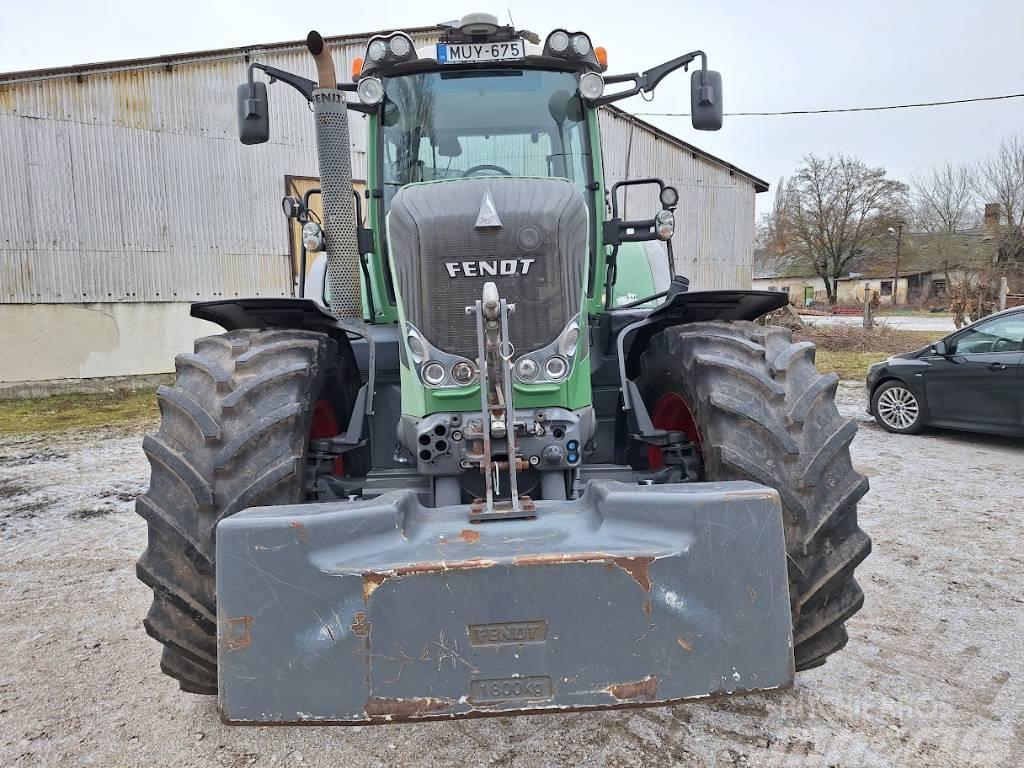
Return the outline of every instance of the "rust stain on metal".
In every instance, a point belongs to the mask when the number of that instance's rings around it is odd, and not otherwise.
[[[230,618],[227,620],[226,643],[226,649],[230,652],[244,649],[250,646],[252,641],[252,630],[253,616],[243,616],[236,618]]]
[[[355,613],[353,623],[349,626],[356,636],[364,639],[368,638],[372,629],[372,623],[367,621],[364,612],[360,611]]]
[[[620,557],[613,560],[616,565],[627,572],[641,588],[648,592],[651,590],[651,584],[649,570],[651,564],[655,558],[649,557]]]
[[[676,641],[681,648],[687,652],[692,652],[693,648],[692,644],[684,639],[682,636],[677,636]]]
[[[395,719],[399,720],[412,718],[449,709],[453,702],[449,699],[429,698],[392,698],[370,697],[365,704],[365,713],[371,718]]]
[[[748,584],[746,588],[749,596],[752,603],[756,601],[757,593],[753,586]]]
[[[638,681],[616,684],[612,685],[605,689],[609,693],[618,700],[623,701],[636,699],[651,700],[656,699],[658,682],[656,677],[652,675]]]
[[[296,532],[298,541],[303,544],[307,542],[307,534],[305,526],[301,521],[292,521],[290,525]]]
[[[496,565],[496,560],[484,558],[472,558],[467,560],[453,561],[443,561],[419,563],[396,569],[394,574],[401,576],[440,572],[466,570],[490,567]]]
[[[364,602],[368,601],[373,592],[388,579],[388,575],[372,572],[365,572],[363,575],[363,594]]]
[[[476,543],[481,539],[481,534],[476,531],[468,529],[463,529],[458,535],[459,538],[468,543]]]
[[[646,600],[643,604],[642,608],[645,614],[651,615],[652,610],[652,604],[650,600]]]

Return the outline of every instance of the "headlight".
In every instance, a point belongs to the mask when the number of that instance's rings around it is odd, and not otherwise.
[[[655,227],[656,233],[659,239],[665,241],[669,240],[673,236],[674,230],[674,216],[672,212],[667,210],[662,210],[657,213],[655,217]]]
[[[555,356],[548,359],[545,363],[545,373],[549,379],[555,381],[560,380],[565,377],[568,371],[568,363],[566,359],[560,356]]]
[[[559,343],[559,350],[561,354],[567,357],[571,357],[575,354],[580,333],[578,326],[572,326],[564,333]]]
[[[548,39],[548,45],[551,51],[560,54],[566,52],[570,43],[568,34],[563,31],[559,30],[552,33]]]
[[[587,72],[580,77],[579,84],[580,95],[585,99],[592,100],[599,98],[602,94],[605,85],[604,80],[600,75],[594,72]]]
[[[527,357],[523,357],[515,364],[515,372],[518,379],[525,382],[533,381],[539,375],[539,365],[533,358]]]
[[[383,100],[384,91],[382,83],[378,78],[372,77],[366,77],[359,80],[357,87],[357,94],[361,102],[367,105],[372,106],[378,104]]]
[[[453,364],[452,368],[452,378],[458,384],[463,385],[467,385],[473,382],[476,374],[475,366],[468,362],[464,361]]]
[[[323,235],[320,225],[315,222],[308,222],[302,226],[301,233],[305,249],[309,252],[317,252],[323,248]]]
[[[578,56],[582,57],[588,55],[591,51],[592,47],[589,38],[583,34],[573,35],[572,42],[573,50]]]
[[[410,332],[407,336],[407,341],[412,358],[416,363],[420,363],[426,358],[426,352],[423,340],[415,333]]]
[[[383,40],[379,39],[374,39],[369,45],[367,51],[368,58],[369,58],[376,63],[379,63],[383,61],[387,54],[387,46]]]
[[[423,366],[421,373],[424,382],[430,386],[438,386],[445,380],[446,374],[444,366],[434,360]]]
[[[661,191],[659,196],[661,204],[666,208],[671,208],[677,205],[679,199],[679,195],[677,189],[670,186],[666,186]]]
[[[390,49],[393,55],[398,58],[404,58],[411,50],[411,45],[408,39],[402,35],[395,35],[390,39],[389,44]]]

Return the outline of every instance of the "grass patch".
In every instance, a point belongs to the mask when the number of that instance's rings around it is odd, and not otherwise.
[[[909,352],[922,348],[946,335],[942,332],[910,331],[884,326],[867,331],[855,326],[818,324],[807,326],[794,334],[795,341],[813,341],[817,346],[816,364],[824,372],[834,372],[842,379],[863,380],[870,365],[894,354]]]
[[[40,399],[0,400],[0,435],[94,429],[109,426],[142,428],[154,424],[158,420],[159,412],[155,396],[155,389],[94,394],[63,394]]]

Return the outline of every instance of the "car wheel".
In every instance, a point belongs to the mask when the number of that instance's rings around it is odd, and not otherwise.
[[[899,381],[889,381],[878,387],[872,397],[872,413],[880,426],[889,432],[901,434],[917,434],[923,429],[924,422],[922,405],[917,396]]]

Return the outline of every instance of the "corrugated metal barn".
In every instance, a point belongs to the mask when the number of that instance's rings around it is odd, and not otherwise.
[[[315,79],[315,70],[302,42],[293,42],[58,69],[0,75],[0,337],[5,353],[0,359],[0,382],[129,375],[170,371],[174,354],[190,349],[193,338],[219,329],[188,317],[188,302],[222,297],[293,295],[295,263],[287,222],[279,212],[280,197],[317,177],[313,123],[299,96],[286,87],[271,87],[271,142],[247,148],[237,142],[233,89],[245,79],[247,62],[256,60]],[[658,175],[681,190],[675,249],[679,272],[690,277],[695,288],[750,287],[755,193],[767,188],[764,182],[622,111],[606,107],[602,115],[604,165],[608,183],[630,177]],[[364,52],[368,34],[329,39],[339,74],[351,72],[351,61]],[[366,179],[365,117],[352,113],[353,176]],[[631,191],[633,212],[653,209],[654,199]],[[419,46],[435,41],[432,29],[411,31]]]

